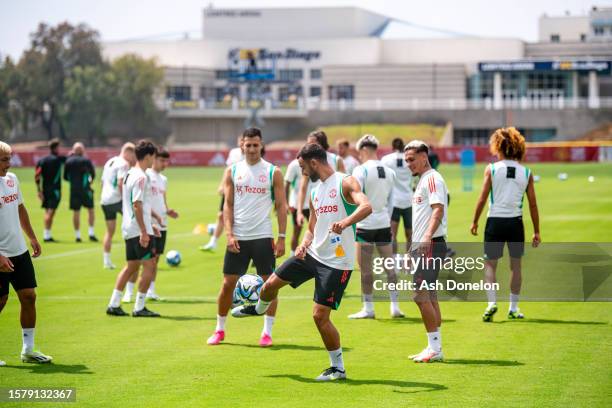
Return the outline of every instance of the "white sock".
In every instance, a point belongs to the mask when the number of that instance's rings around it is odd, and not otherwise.
[[[265,315],[264,318],[264,325],[263,330],[261,335],[266,334],[271,337],[272,332],[272,328],[276,317],[272,316]]]
[[[399,292],[394,290],[395,291],[389,291],[389,294],[391,303],[397,304],[399,299]]]
[[[440,344],[440,348],[441,350],[442,337],[441,330],[441,326],[439,327],[437,327],[437,330]]]
[[[513,312],[515,312],[518,310],[519,294],[512,294],[511,292],[510,297],[510,305],[509,310]]]
[[[148,289],[147,294],[154,294],[155,292],[155,282],[153,281],[152,280]]]
[[[50,239],[51,237],[51,230],[49,229],[44,229],[43,235],[44,239]]]
[[[340,370],[344,371],[344,366],[342,353],[342,349],[341,347],[336,350],[330,351],[328,351],[330,359],[330,363],[331,367],[335,367]]]
[[[429,348],[437,352],[441,352],[441,337],[439,331],[434,331],[436,332],[427,333],[428,340],[428,344]]]
[[[109,303],[109,307],[119,307],[124,292],[114,289]]]
[[[257,303],[255,307],[255,309],[258,314],[262,314],[266,312],[270,305],[272,301],[264,301],[260,298]]]
[[[105,264],[109,264],[112,263],[111,258],[111,253],[109,252],[104,252],[103,255],[104,262]]]
[[[134,282],[128,281],[126,285],[125,291],[126,295],[127,295],[131,298],[132,295],[134,290],[135,284]]]
[[[22,331],[22,336],[23,342],[22,353],[34,351],[34,333],[35,329],[33,328],[23,328]]]
[[[227,317],[228,316],[223,316],[217,315],[217,323],[215,331],[224,331],[225,329],[225,325]]]
[[[363,302],[364,308],[364,310],[369,313],[374,313],[374,305],[372,301],[365,301]]]
[[[75,238],[80,239],[81,237],[80,230],[75,230]]]
[[[290,257],[294,256],[295,253],[294,250],[291,250],[290,253]]]
[[[95,234],[94,228],[93,226],[89,226],[88,229],[88,235],[90,236],[94,236]]]
[[[141,293],[143,292],[138,291],[136,297],[134,308],[134,311],[140,311],[145,308],[145,303],[146,293]]]
[[[495,304],[496,304],[496,291],[492,289],[487,289],[486,292],[487,297],[488,301],[488,305],[489,307]]]
[[[216,245],[217,239],[217,237],[213,235],[210,239],[209,244],[210,245]]]

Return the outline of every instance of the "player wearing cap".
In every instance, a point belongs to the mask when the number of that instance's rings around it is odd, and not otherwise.
[[[507,243],[510,260],[511,278],[510,287],[511,291],[508,319],[523,319],[524,315],[519,311],[518,304],[522,281],[521,258],[524,253],[524,227],[522,217],[523,197],[527,194],[534,231],[531,246],[536,247],[540,244],[539,215],[536,199],[533,176],[530,170],[520,163],[524,157],[526,149],[524,137],[513,127],[497,129],[490,138],[490,152],[498,157],[498,161],[486,167],[482,191],[478,200],[470,233],[477,235],[479,219],[488,196],[489,200],[489,208],[484,236],[485,268],[485,282],[496,283],[496,271],[498,259],[502,257],[505,244]],[[495,290],[487,290],[488,304],[482,318],[484,322],[491,322],[497,310]]]
[[[415,140],[405,146],[405,159],[413,176],[421,176],[414,192],[412,208],[412,235],[411,256],[418,265],[413,272],[413,280],[416,287],[414,299],[420,311],[427,333],[428,345],[422,352],[410,357],[416,362],[431,362],[444,360],[441,345],[441,326],[442,320],[440,307],[437,298],[437,292],[430,286],[436,283],[439,271],[447,250],[445,238],[447,234],[447,189],[445,181],[437,171],[431,168],[428,159],[428,145],[421,141]]]
[[[357,224],[357,259],[360,265],[363,306],[362,310],[347,317],[351,319],[375,318],[373,298],[373,281],[372,264],[375,247],[382,258],[389,258],[393,257],[390,218],[393,200],[393,191],[397,180],[394,171],[387,167],[378,159],[377,152],[379,143],[374,135],[364,135],[357,143],[356,147],[362,164],[356,167],[353,172],[353,177],[358,181],[363,192],[367,197],[372,207],[372,214]],[[398,291],[390,291],[390,313],[393,318],[404,317],[403,312],[399,309]],[[396,284],[397,278],[395,269],[388,269],[387,274],[387,282]]]

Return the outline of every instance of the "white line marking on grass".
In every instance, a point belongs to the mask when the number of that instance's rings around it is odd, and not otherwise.
[[[37,300],[71,301],[78,300],[108,300],[108,296],[56,296],[52,295],[48,296],[39,293]],[[170,297],[164,297],[164,300],[155,303],[157,304],[172,303],[172,301],[212,301],[216,302],[218,296],[174,296]],[[280,296],[280,300],[312,300],[312,296],[300,295],[293,296]]]

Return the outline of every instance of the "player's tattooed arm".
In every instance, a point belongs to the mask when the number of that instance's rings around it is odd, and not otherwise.
[[[346,228],[364,219],[372,213],[372,208],[366,195],[362,191],[359,183],[353,176],[347,176],[342,181],[342,191],[344,198],[348,203],[355,204],[359,207],[350,215],[339,222],[333,223],[330,229],[335,233],[340,234]]]
[[[224,179],[224,192],[225,198],[223,210],[223,216],[227,239],[227,247],[230,252],[239,253],[240,249],[238,241],[233,234],[234,212],[234,186],[231,174],[231,166],[225,170]]]
[[[490,166],[486,166],[484,174],[484,179],[482,189],[476,205],[472,224],[470,229],[471,235],[477,235],[478,225],[479,219],[486,203],[487,196],[489,195],[491,188],[491,173]]]

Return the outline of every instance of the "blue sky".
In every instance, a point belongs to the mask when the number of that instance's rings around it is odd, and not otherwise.
[[[84,22],[100,32],[103,40],[120,40],[158,36],[159,34],[189,32],[190,38],[198,38],[201,22],[202,9],[211,3],[207,1],[187,0],[105,0],[101,1],[69,0],[0,0],[0,53],[17,58],[29,44],[29,35],[41,21],[54,24],[67,20],[72,23]],[[533,41],[537,40],[537,21],[542,14],[562,15],[568,10],[572,15],[586,14],[593,5],[612,6],[612,0],[585,1],[580,0],[407,0],[220,0],[212,2],[215,7],[328,6],[340,6],[353,5],[421,25],[440,28],[451,31],[487,37],[510,37]],[[436,37],[440,35],[433,32],[418,30],[399,24],[392,24],[386,33],[385,37]]]

